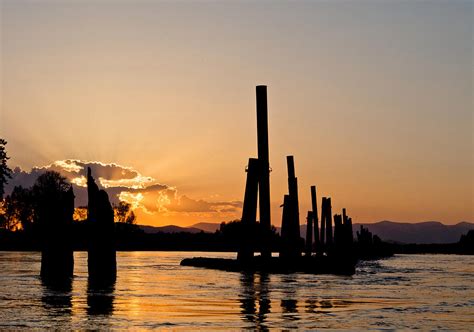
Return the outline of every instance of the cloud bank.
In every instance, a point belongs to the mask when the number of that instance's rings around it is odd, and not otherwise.
[[[49,165],[33,167],[30,171],[25,171],[17,167],[13,170],[12,178],[6,186],[6,193],[9,194],[15,186],[31,187],[39,175],[47,171],[56,171],[66,178],[72,185],[76,197],[75,202],[76,207],[87,205],[87,196],[86,177],[87,167],[90,167],[99,187],[107,191],[111,202],[116,204],[120,201],[125,201],[132,204],[133,209],[152,218],[163,219],[170,217],[175,220],[181,216],[184,218],[193,215],[196,221],[203,220],[229,220],[240,216],[242,201],[220,201],[212,202],[201,199],[194,199],[184,194],[179,194],[176,187],[161,183],[152,177],[143,175],[133,168],[112,163],[105,163],[97,161],[86,161],[71,159],[56,161]]]

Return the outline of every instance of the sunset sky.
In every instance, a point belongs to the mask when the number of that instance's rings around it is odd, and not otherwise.
[[[41,170],[56,169],[76,184],[77,205],[86,204],[81,193],[84,166],[90,166],[113,200],[123,199],[135,204],[139,224],[187,226],[199,222],[218,222],[240,218],[248,157],[256,157],[255,85],[268,85],[272,224],[281,225],[281,203],[287,190],[286,155],[294,155],[299,187],[301,217],[310,207],[310,185],[316,184],[319,197],[332,196],[333,213],[345,206],[355,222],[436,220],[449,224],[474,220],[473,1],[224,1],[0,0],[0,69],[0,137],[6,138],[11,168],[19,167],[11,184],[30,184]]]

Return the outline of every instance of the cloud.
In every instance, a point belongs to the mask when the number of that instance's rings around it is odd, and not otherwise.
[[[51,165],[34,167],[31,171],[24,171],[18,167],[14,169],[12,178],[6,187],[6,194],[10,193],[14,186],[20,185],[24,187],[31,187],[39,175],[47,171],[57,171],[72,184],[75,196],[75,206],[87,206],[86,170],[89,166],[98,185],[108,193],[111,202],[116,204],[120,201],[125,201],[131,204],[134,209],[138,209],[149,215],[162,216],[196,215],[205,218],[220,215],[224,218],[234,218],[238,216],[242,207],[242,201],[220,201],[214,202],[201,199],[194,199],[186,195],[179,195],[176,187],[160,183],[152,177],[143,175],[133,168],[112,163],[107,164],[97,161],[84,161],[72,159],[54,161]]]
[[[93,174],[103,188],[122,186],[132,188],[143,188],[148,184],[152,183],[154,179],[151,177],[144,176],[137,171],[130,167],[120,165],[113,163],[104,163],[96,161],[84,161],[72,159],[65,160],[58,161],[46,166],[33,168],[33,171],[40,171],[53,170],[58,172],[69,180],[78,184],[82,183],[85,187],[85,183],[87,168],[90,167]]]

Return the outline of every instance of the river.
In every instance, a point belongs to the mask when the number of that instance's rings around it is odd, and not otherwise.
[[[88,290],[87,275],[87,252],[76,252],[74,278],[70,289],[50,289],[42,284],[39,275],[41,254],[34,252],[0,252],[0,329],[29,328],[41,329],[51,327],[61,329],[143,329],[164,328],[176,330],[203,329],[307,329],[393,329],[474,329],[474,256],[440,255],[397,255],[388,259],[359,263],[356,274],[350,277],[329,275],[273,274],[269,275],[234,273],[179,266],[181,258],[198,256],[217,257],[233,257],[228,253],[151,252],[117,252],[118,278],[114,287],[106,290]]]

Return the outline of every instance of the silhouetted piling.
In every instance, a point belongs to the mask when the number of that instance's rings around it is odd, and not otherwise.
[[[346,230],[347,234],[348,244],[350,244],[350,246],[353,242],[353,235],[352,222],[352,218],[348,218],[345,227],[346,225]]]
[[[332,214],[331,199],[329,196],[326,201],[326,215],[325,213],[326,219],[326,242],[328,249],[331,247],[333,238],[332,221]]]
[[[259,216],[263,231],[262,246],[262,257],[267,258],[271,257],[271,253],[269,240],[271,229],[270,200],[270,174],[269,155],[268,132],[268,118],[267,95],[267,86],[261,85],[256,87],[257,130],[258,152],[258,156],[260,169],[259,182]]]
[[[290,196],[288,195],[284,195],[284,200],[282,205],[280,206],[283,208],[282,213],[281,237],[283,242],[282,246],[286,246],[290,245],[288,244],[290,237],[291,232],[290,230],[291,228],[290,223],[291,217],[290,208],[291,210]]]
[[[311,256],[312,251],[313,247],[313,243],[312,238],[313,231],[312,227],[313,221],[313,215],[312,211],[308,211],[307,218],[306,240],[306,253],[305,251],[306,256]]]
[[[42,175],[42,180],[40,185],[36,185],[32,188],[36,195],[38,201],[35,210],[38,216],[38,224],[40,231],[42,247],[41,266],[41,278],[44,283],[51,286],[69,285],[73,276],[74,262],[71,231],[74,209],[74,194],[71,186],[65,190],[62,186],[59,173],[49,172]]]
[[[290,200],[291,208],[291,219],[290,227],[292,240],[293,240],[298,244],[300,237],[299,207],[298,188],[297,179],[295,175],[294,156],[287,156],[288,178],[288,184]]]
[[[352,223],[352,219],[347,216],[345,207],[344,209],[343,207],[343,214],[342,216],[343,220],[344,236],[344,240],[347,246],[351,246],[353,242],[353,236]]]
[[[282,240],[283,244],[280,256],[284,258],[292,258],[300,256],[302,250],[300,233],[299,214],[298,192],[297,185],[297,179],[295,176],[294,160],[293,156],[287,156],[288,178],[288,185],[289,195],[285,195],[283,207],[284,217],[282,221]]]
[[[313,219],[314,237],[314,243],[315,241],[314,248],[315,252],[318,252],[320,249],[320,240],[319,229],[318,222],[319,224],[318,218],[317,201],[316,186],[312,185],[314,186],[311,186],[311,192],[312,212]]]
[[[334,244],[336,248],[342,247],[342,246],[344,242],[344,233],[342,221],[342,216],[335,213],[334,218]]]
[[[255,236],[254,232],[256,221],[257,207],[259,160],[254,158],[250,158],[247,169],[247,177],[244,198],[241,223],[242,223],[241,247],[238,253],[238,259],[243,260],[248,260],[252,258],[254,254]]]
[[[114,212],[107,194],[104,190],[100,190],[92,177],[90,168],[88,168],[87,176],[88,196],[88,221],[90,229],[89,235],[88,256],[88,263],[89,281],[92,285],[93,283],[102,284],[113,283],[116,278],[116,257],[114,227]]]
[[[326,197],[322,197],[321,210],[321,220],[320,239],[320,243],[321,251],[325,251],[324,250],[326,246],[325,239],[326,219],[326,215],[327,211],[326,206]]]

